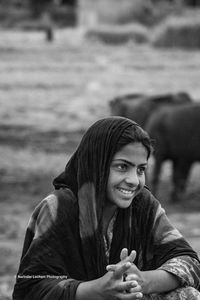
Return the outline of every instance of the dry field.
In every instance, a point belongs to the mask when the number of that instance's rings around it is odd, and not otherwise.
[[[133,92],[158,93],[184,91],[188,92],[196,101],[200,101],[200,52],[176,50],[156,50],[147,45],[136,45],[132,43],[116,46],[106,46],[97,42],[93,43],[84,39],[83,29],[63,30],[56,31],[55,42],[51,44],[46,43],[42,33],[5,31],[0,32],[0,160],[0,256],[0,300],[10,299],[20,256],[25,229],[31,212],[37,203],[53,189],[51,181],[58,173],[62,171],[70,155],[75,148],[85,129],[97,119],[109,115],[108,101],[117,95]],[[166,163],[162,173],[159,198],[174,223],[189,240],[200,254],[200,209],[199,188],[200,169],[198,163],[193,168],[185,197],[180,205],[169,204],[170,176],[170,163]]]

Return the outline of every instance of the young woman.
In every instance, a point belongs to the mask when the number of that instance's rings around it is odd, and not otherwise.
[[[145,185],[145,172],[151,152],[151,144],[148,134],[138,125],[131,120],[119,117],[110,117],[98,121],[89,128],[77,149],[67,164],[63,173],[54,180],[55,190],[37,206],[31,218],[27,229],[22,256],[13,295],[13,300],[82,300],[141,299],[200,299],[199,287],[200,264],[196,253],[184,239],[182,235],[169,222],[164,210]]]

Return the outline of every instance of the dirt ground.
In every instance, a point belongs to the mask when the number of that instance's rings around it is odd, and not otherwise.
[[[158,50],[146,45],[137,45],[130,43],[124,45],[110,46],[85,40],[83,29],[56,30],[54,43],[50,44],[46,43],[43,32],[34,32],[0,31],[0,50],[0,177],[0,274],[0,300],[10,299],[21,252],[25,230],[30,214],[37,203],[52,190],[52,180],[64,167],[72,152],[76,147],[83,133],[87,127],[99,118],[110,115],[108,101],[118,95],[134,92],[158,93],[184,91],[188,92],[196,101],[200,101],[200,52],[196,51],[168,50]],[[180,204],[174,205],[169,202],[170,182],[171,171],[169,161],[163,167],[158,198],[168,213],[170,219],[186,237],[198,253],[200,253],[200,209],[199,188],[200,169],[199,164],[195,164],[192,170],[185,197]]]

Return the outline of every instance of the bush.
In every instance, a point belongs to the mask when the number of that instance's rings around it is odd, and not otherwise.
[[[100,0],[98,5],[96,9],[97,11],[97,15],[99,23],[110,24],[125,24],[133,22],[137,22],[145,25],[152,26],[160,22],[169,15],[173,14],[182,9],[181,0],[172,1],[160,0],[155,3],[151,0]]]
[[[97,10],[98,19],[99,23],[110,24],[126,24],[131,22],[136,21],[143,23],[151,23],[153,18],[153,12],[152,10],[153,8],[149,1],[139,0],[111,0],[107,1],[103,0],[104,1],[100,1]]]
[[[148,41],[148,32],[146,28],[144,26],[136,24],[132,24],[130,25],[116,25],[98,26],[88,29],[86,33],[86,38],[89,38],[94,40],[98,40],[108,44],[120,44],[132,41],[139,43],[143,43]]]
[[[170,17],[156,30],[155,31],[152,38],[152,44],[157,47],[176,47],[190,49],[196,49],[200,48],[200,20],[197,18],[190,16],[191,17],[185,16],[180,17]]]

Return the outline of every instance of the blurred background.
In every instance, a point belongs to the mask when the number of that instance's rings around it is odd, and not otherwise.
[[[187,99],[198,104],[200,100],[200,0],[188,0],[64,0],[0,0],[0,191],[0,300],[10,299],[20,258],[25,230],[32,210],[45,196],[53,190],[52,179],[60,173],[89,125],[100,118],[114,114],[132,117],[131,105],[137,97],[137,105],[145,104],[145,109],[154,98],[159,105],[165,99]],[[200,172],[198,156],[192,165],[184,191],[178,201],[173,201],[172,193],[172,163],[169,159],[163,162],[156,195],[166,210],[172,222],[184,235],[200,255]],[[197,132],[195,152],[200,142],[200,125],[191,121],[192,126],[190,134]],[[154,161],[152,157],[149,168],[148,175],[151,180]],[[129,101],[124,107],[121,103],[124,99]],[[134,110],[133,119],[138,118]],[[171,143],[179,143],[178,139]],[[158,106],[153,104],[153,110]],[[187,145],[187,140],[183,142]]]

